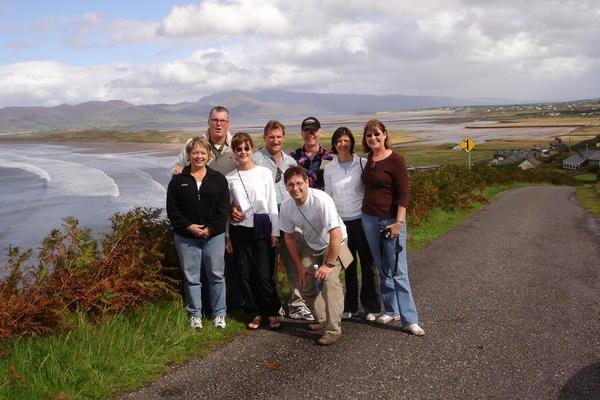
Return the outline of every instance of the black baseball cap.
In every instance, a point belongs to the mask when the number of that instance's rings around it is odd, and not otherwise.
[[[302,121],[301,128],[302,132],[303,131],[315,132],[321,128],[321,125],[317,118],[310,116],[312,117],[308,117]]]

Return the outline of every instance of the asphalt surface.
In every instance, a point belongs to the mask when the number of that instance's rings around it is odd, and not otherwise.
[[[377,326],[357,318],[342,322],[343,339],[333,347],[316,346],[317,335],[307,332],[302,323],[287,322],[279,333],[263,330],[235,340],[203,359],[196,359],[175,368],[166,376],[122,398],[129,399],[213,399],[272,398],[283,399],[362,398],[385,399],[600,399],[600,222],[589,215],[577,202],[572,188],[544,186],[519,189],[503,193],[490,204],[423,250],[409,255],[409,272],[422,326],[428,333],[423,337],[414,337],[402,332],[397,325]]]

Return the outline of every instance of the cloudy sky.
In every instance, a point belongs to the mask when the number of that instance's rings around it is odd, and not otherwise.
[[[137,104],[194,101],[208,94],[229,89],[256,90],[277,88],[289,90],[340,93],[435,95],[475,98],[479,97],[550,101],[600,97],[600,0],[417,0],[305,0],[299,1],[277,0],[133,1],[113,0],[65,1],[0,0],[0,107],[12,105],[52,105],[97,100],[121,99]]]

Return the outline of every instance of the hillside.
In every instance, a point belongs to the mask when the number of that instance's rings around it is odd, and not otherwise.
[[[429,108],[462,106],[477,104],[494,104],[494,100],[484,99],[463,99],[446,97],[389,95],[328,94],[293,92],[274,90],[257,92],[239,91],[229,91],[213,94],[202,98],[196,102],[185,102],[173,104],[134,105],[121,100],[101,101],[92,101],[74,105],[65,104],[53,107],[6,107],[0,109],[0,133],[11,133],[62,130],[107,129],[138,130],[175,128],[204,125],[208,111],[214,105],[226,105],[237,120],[252,121],[260,121],[276,117],[280,119],[299,118],[309,115],[335,115],[373,113],[383,111],[398,111]],[[495,100],[496,105],[507,101]]]

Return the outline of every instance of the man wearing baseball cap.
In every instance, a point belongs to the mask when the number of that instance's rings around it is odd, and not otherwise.
[[[298,165],[302,167],[307,171],[309,182],[309,186],[313,188],[323,190],[324,186],[323,169],[326,164],[333,159],[332,153],[321,146],[319,140],[322,133],[320,121],[315,117],[311,116],[304,119],[301,125],[301,134],[304,142],[303,146],[297,149],[290,154],[296,161]]]

